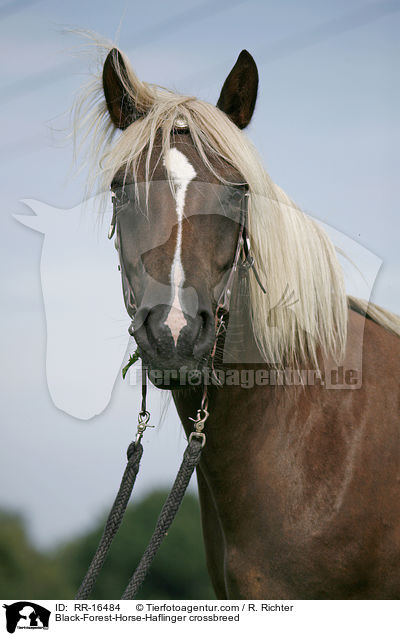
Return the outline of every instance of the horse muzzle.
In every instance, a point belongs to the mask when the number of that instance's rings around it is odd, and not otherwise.
[[[191,387],[206,364],[215,339],[214,326],[214,317],[209,309],[199,308],[195,316],[191,316],[168,305],[158,305],[153,307],[140,307],[137,311],[130,330],[138,345],[140,355],[147,370],[150,379],[157,387],[167,389]]]

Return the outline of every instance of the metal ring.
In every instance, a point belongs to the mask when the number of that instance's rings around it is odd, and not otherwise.
[[[205,433],[194,431],[189,435],[189,444],[193,438],[194,437],[201,439],[201,447],[202,449],[205,445],[206,441],[206,437]]]
[[[209,416],[209,412],[204,408],[199,408],[197,412],[197,414],[196,418],[189,417],[188,419],[192,421],[195,425],[200,424],[204,424],[204,423],[207,419]],[[201,413],[203,413],[202,417]]]
[[[204,422],[209,417],[209,413],[206,408],[202,407],[198,410],[199,415],[201,416],[198,421],[200,421]]]
[[[146,425],[150,418],[150,413],[147,411],[140,411],[138,415],[138,421],[139,425]]]

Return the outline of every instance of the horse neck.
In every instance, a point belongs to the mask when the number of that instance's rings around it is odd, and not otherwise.
[[[227,329],[218,339],[215,362],[215,373],[209,368],[206,375],[206,382],[209,416],[206,425],[207,445],[216,452],[230,444],[233,436],[239,443],[239,438],[245,437],[247,428],[253,426],[248,416],[248,405],[254,403],[253,416],[257,417],[258,410],[262,413],[257,404],[259,400],[260,388],[257,384],[256,373],[266,370],[267,366],[261,357],[254,338],[249,313],[246,305],[235,302],[226,321]],[[203,399],[205,384],[173,392],[173,398],[185,431],[188,436],[193,430],[193,421],[189,418],[195,418]],[[262,386],[264,397],[268,399],[269,391]],[[230,439],[226,438],[228,426]],[[236,405],[232,412],[232,404]]]

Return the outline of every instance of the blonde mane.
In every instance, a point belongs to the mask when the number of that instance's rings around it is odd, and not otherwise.
[[[344,358],[347,335],[348,305],[342,272],[332,243],[319,225],[300,210],[270,178],[263,168],[257,152],[246,136],[217,107],[193,97],[183,96],[157,86],[141,82],[134,73],[127,59],[123,58],[126,66],[128,79],[120,72],[120,76],[138,111],[145,113],[117,137],[109,117],[102,87],[101,74],[84,90],[75,107],[75,129],[87,140],[92,139],[87,152],[97,165],[91,169],[92,181],[98,181],[103,191],[108,191],[113,175],[124,165],[134,178],[140,160],[145,156],[147,181],[151,179],[150,160],[156,136],[161,131],[163,155],[169,150],[175,119],[185,118],[195,147],[207,168],[223,182],[215,167],[219,161],[228,162],[242,175],[249,188],[249,229],[256,266],[268,293],[264,295],[253,276],[249,276],[250,312],[255,340],[264,359],[279,365],[310,363],[317,367],[318,350],[338,363]],[[103,50],[105,58],[111,47],[107,45]],[[289,294],[291,300],[285,307],[285,300]]]

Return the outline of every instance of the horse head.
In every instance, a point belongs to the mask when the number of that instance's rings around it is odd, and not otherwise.
[[[218,310],[227,310],[233,272],[236,268],[243,238],[247,184],[238,169],[200,139],[202,119],[209,117],[216,137],[234,135],[240,140],[240,130],[248,125],[252,116],[257,96],[258,74],[254,60],[246,50],[242,52],[224,84],[216,107],[209,105],[203,110],[193,98],[185,98],[168,92],[155,95],[135,77],[119,51],[112,49],[106,58],[103,69],[103,91],[112,126],[123,131],[113,156],[111,186],[114,204],[113,233],[116,229],[116,244],[120,259],[125,304],[132,321],[130,332],[135,338],[143,361],[149,371],[176,372],[169,378],[168,389],[176,382],[180,387],[184,382],[182,371],[198,373],[207,362],[215,341],[215,320]]]

